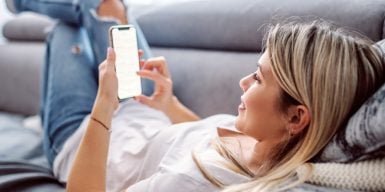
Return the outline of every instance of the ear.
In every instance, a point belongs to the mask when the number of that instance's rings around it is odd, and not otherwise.
[[[311,120],[311,116],[309,111],[307,107],[303,105],[294,105],[290,107],[289,106],[288,117],[288,128],[289,128],[291,133],[295,135],[303,131],[309,125]]]

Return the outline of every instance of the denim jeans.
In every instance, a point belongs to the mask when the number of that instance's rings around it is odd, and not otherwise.
[[[43,71],[41,96],[41,115],[44,132],[44,138],[43,142],[44,150],[51,167],[55,158],[60,151],[65,142],[76,130],[86,115],[91,112],[98,88],[98,65],[105,59],[106,51],[108,44],[108,30],[110,26],[116,25],[116,21],[103,19],[99,18],[95,12],[101,0],[14,0],[15,7],[19,11],[34,11],[58,19],[58,23],[48,37],[45,63]],[[128,16],[130,24],[134,25],[137,30],[138,40],[138,47],[145,52],[144,58],[151,57],[150,49],[139,26],[132,16]],[[143,91],[145,95],[150,95],[153,88],[152,82],[148,81],[143,81]]]

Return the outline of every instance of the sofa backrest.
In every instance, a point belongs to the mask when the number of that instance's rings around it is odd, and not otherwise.
[[[385,30],[384,26],[385,12],[385,0],[202,0],[184,3],[174,4],[168,6],[154,7],[134,10],[134,15],[136,15],[141,26],[150,44],[154,46],[170,47],[199,48],[244,51],[260,51],[262,47],[262,41],[265,33],[264,26],[272,22],[281,21],[294,16],[299,16],[306,20],[317,18],[332,22],[339,26],[357,31],[367,36],[373,40],[378,41],[385,38]]]
[[[253,0],[196,0],[166,6],[132,7],[132,14],[136,16],[150,45],[154,48],[154,55],[161,55],[166,57],[174,82],[174,93],[180,100],[198,114],[203,117],[219,113],[226,113],[237,114],[237,109],[242,91],[238,85],[239,80],[246,75],[255,71],[265,32],[265,26],[272,22],[280,21],[296,16],[306,20],[321,18],[334,23],[345,28],[357,31],[376,41],[385,37],[384,29],[385,1],[381,0]]]
[[[175,94],[187,105],[203,117],[216,113],[237,113],[236,108],[240,101],[239,97],[242,93],[238,85],[239,78],[253,71],[261,50],[265,27],[272,21],[284,20],[293,16],[301,16],[306,19],[322,18],[334,22],[340,26],[358,31],[376,41],[385,38],[384,20],[385,16],[385,0],[317,0],[311,1],[301,0],[195,0],[190,2],[179,3],[166,6],[132,7],[132,12],[137,18],[150,44],[154,49],[155,55],[164,55],[169,62],[170,69],[173,77]],[[37,113],[39,106],[38,102],[39,90],[36,80],[28,93],[12,91],[16,94],[2,94],[0,100],[0,109],[24,113],[28,115]],[[26,33],[14,33],[15,30],[4,30],[9,38],[18,35],[15,39],[25,37],[19,40],[25,41]],[[28,57],[22,57],[42,65],[42,53],[45,49],[41,44],[40,54],[34,54],[38,59],[32,59]],[[9,103],[10,95],[34,95],[33,98],[23,100],[14,98]],[[4,87],[10,90],[17,90],[3,81],[0,86],[4,92]],[[29,65],[33,70],[34,78],[39,78],[38,69]],[[42,29],[39,38],[46,38]],[[7,70],[1,70],[2,74],[9,73]],[[25,26],[18,22],[17,27]],[[15,65],[17,61],[8,61]],[[0,48],[10,50],[5,46]],[[2,55],[8,55],[5,50]],[[21,109],[20,105],[26,106]],[[23,84],[26,81],[19,81]],[[29,21],[25,23],[34,23]],[[29,32],[32,30],[23,30]]]

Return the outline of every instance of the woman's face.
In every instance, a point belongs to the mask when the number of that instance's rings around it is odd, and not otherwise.
[[[241,79],[240,82],[240,86],[244,92],[241,98],[241,103],[238,108],[239,114],[236,120],[236,128],[245,134],[254,138],[259,141],[279,141],[283,136],[288,134],[288,131],[285,127],[286,123],[284,114],[279,110],[279,100],[281,88],[279,86],[272,73],[270,60],[267,51],[261,56],[256,72]]]

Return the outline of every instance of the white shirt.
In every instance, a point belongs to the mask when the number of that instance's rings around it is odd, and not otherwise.
[[[210,141],[217,136],[217,127],[233,127],[234,116],[228,115],[217,115],[198,121],[171,125],[170,119],[161,112],[141,104],[133,100],[129,100],[121,103],[119,109],[114,113],[112,122],[110,140],[107,168],[107,191],[121,191],[126,189],[131,192],[154,191],[160,192],[179,191],[218,191],[219,189],[209,182],[201,173],[192,158],[192,151],[196,152],[198,158],[202,159],[204,167],[216,177],[226,184],[232,184],[244,182],[249,179],[245,176],[235,173],[217,163],[214,163],[210,160],[223,158],[210,145]],[[64,144],[63,148],[54,161],[54,175],[62,182],[66,182],[75,154],[88,123],[89,115],[83,121],[78,129]]]

